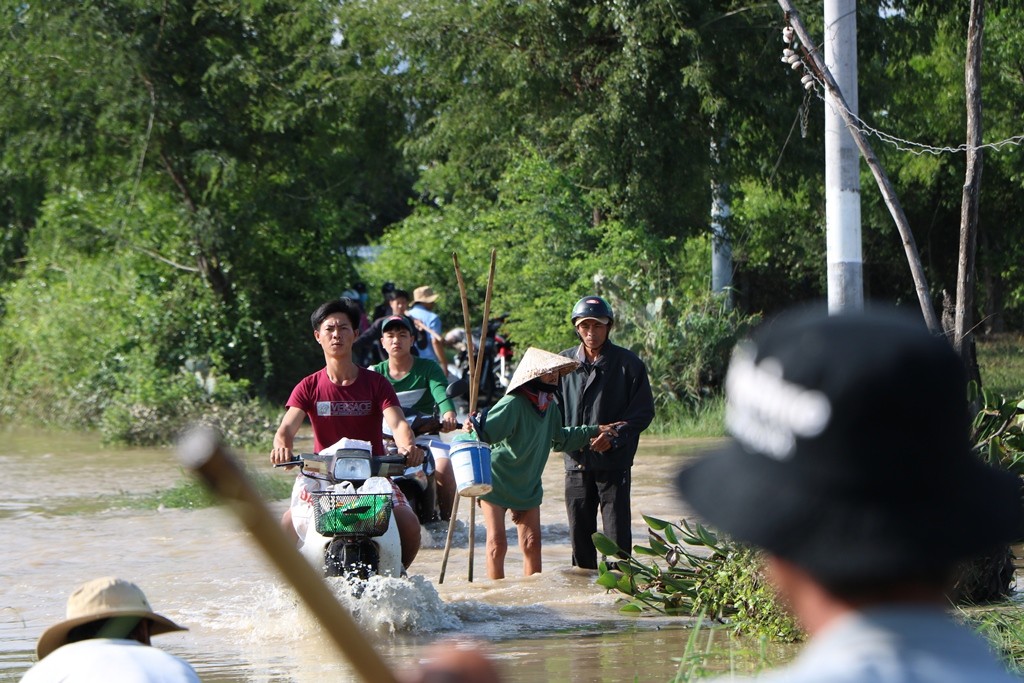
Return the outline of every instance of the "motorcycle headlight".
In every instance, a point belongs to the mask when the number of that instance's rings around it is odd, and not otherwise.
[[[336,480],[364,480],[371,477],[371,466],[369,454],[361,451],[353,453],[341,453],[336,456],[334,467],[333,475]]]

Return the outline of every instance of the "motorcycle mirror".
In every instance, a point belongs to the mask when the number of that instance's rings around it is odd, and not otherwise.
[[[446,391],[446,396],[450,398],[455,398],[463,396],[467,394],[469,389],[469,382],[464,377],[456,380],[447,386]]]

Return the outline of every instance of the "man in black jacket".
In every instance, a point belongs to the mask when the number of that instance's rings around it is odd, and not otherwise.
[[[610,438],[606,433],[594,438],[589,447],[565,454],[565,498],[575,567],[597,569],[597,553],[591,537],[597,530],[596,518],[599,510],[603,521],[603,532],[625,551],[632,549],[630,502],[631,468],[638,445],[640,433],[650,425],[655,413],[652,391],[644,362],[632,352],[609,341],[608,336],[615,319],[612,310],[605,300],[597,296],[587,296],[577,302],[572,311],[571,319],[581,343],[560,353],[581,363],[578,368],[561,379],[558,395],[567,426],[619,423],[617,437]],[[611,440],[608,450],[595,450],[598,441]]]

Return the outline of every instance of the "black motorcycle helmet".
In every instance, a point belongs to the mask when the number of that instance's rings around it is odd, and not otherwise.
[[[611,327],[614,322],[614,314],[609,304],[601,297],[594,295],[584,297],[577,302],[574,307],[571,314],[571,320],[574,328],[581,319],[592,318],[607,324]]]

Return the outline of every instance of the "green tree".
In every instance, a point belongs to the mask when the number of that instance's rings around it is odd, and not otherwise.
[[[344,248],[405,214],[412,177],[394,143],[405,121],[386,74],[360,57],[366,46],[354,43],[338,22],[338,6],[328,2],[95,2],[49,7],[7,2],[0,6],[8,38],[0,48],[0,184],[10,192],[0,215],[7,229],[1,247],[5,324],[15,329],[39,309],[25,293],[46,286],[65,293],[69,301],[51,300],[61,311],[76,306],[68,273],[81,288],[85,275],[102,276],[107,289],[88,282],[98,298],[90,314],[105,331],[89,349],[97,355],[116,354],[115,336],[125,344],[143,323],[141,334],[164,335],[146,358],[156,376],[175,376],[182,364],[200,356],[228,379],[247,380],[259,392],[280,393],[308,368],[314,354],[292,351],[309,347],[307,314],[315,304],[349,286],[356,275]],[[30,382],[43,360],[26,338],[15,332],[5,336],[4,368]],[[83,349],[57,345],[46,360],[65,367]]]
[[[357,275],[344,249],[406,213],[412,178],[393,142],[404,126],[404,115],[384,73],[359,58],[362,47],[347,38],[336,23],[338,6],[325,2],[209,2],[157,3],[146,0],[98,1],[52,6],[7,2],[1,8],[8,38],[0,49],[0,133],[3,143],[0,180],[11,192],[1,218],[11,229],[2,245],[5,280],[40,271],[10,267],[52,260],[51,240],[32,240],[43,205],[52,205],[47,220],[61,241],[85,247],[103,244],[111,264],[131,253],[135,286],[161,306],[185,306],[202,290],[212,295],[212,306],[175,340],[181,343],[154,361],[171,373],[190,352],[185,339],[205,339],[227,375],[250,380],[257,389],[279,393],[307,369],[311,354],[267,352],[275,347],[306,347],[306,315],[316,302],[341,293]],[[61,199],[73,195],[106,209],[91,220],[60,212]]]

